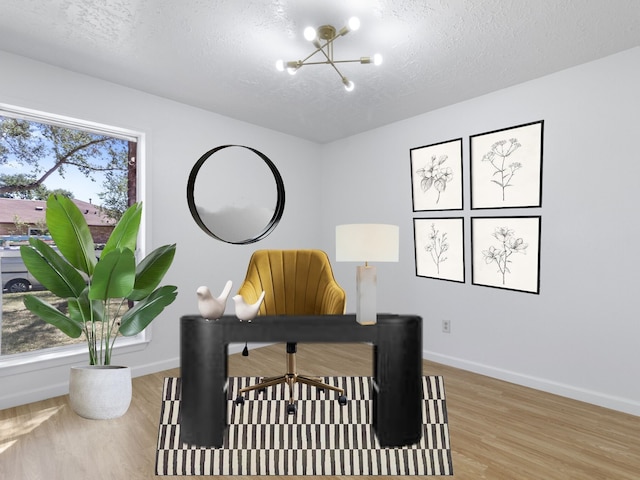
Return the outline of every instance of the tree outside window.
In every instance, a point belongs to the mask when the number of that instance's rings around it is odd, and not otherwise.
[[[80,207],[88,221],[95,243],[99,246],[102,237],[106,238],[115,224],[127,207],[136,201],[136,139],[98,131],[90,125],[85,129],[80,121],[71,127],[43,116],[38,121],[0,110],[0,256],[2,276],[2,312],[0,328],[0,356],[33,351],[79,341],[60,334],[57,330],[31,314],[22,303],[25,290],[45,297],[50,294],[38,286],[36,280],[29,277],[19,255],[19,245],[27,242],[31,234],[47,240],[44,205],[48,196],[53,193],[68,196]]]

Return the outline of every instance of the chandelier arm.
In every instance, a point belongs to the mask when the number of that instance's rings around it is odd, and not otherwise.
[[[318,50],[322,52],[322,53],[325,57],[326,58],[328,63],[333,63],[333,59],[328,55],[327,56],[327,52],[324,51],[324,47],[325,47],[330,44],[329,43],[328,41],[327,43],[320,47]]]
[[[326,64],[327,63],[333,67],[342,80],[344,77],[339,70],[335,64],[333,60],[332,49],[333,45],[333,41],[339,37],[333,37],[326,42],[325,45],[321,46],[319,50],[320,50],[327,60]],[[323,49],[326,47],[329,49],[329,54]]]
[[[298,60],[299,66],[313,64],[315,63],[307,63],[307,60],[312,57],[319,52],[322,52],[325,57],[327,58],[328,62],[321,62],[324,63],[329,63],[333,61],[330,57],[323,49],[328,46],[338,37],[333,37],[335,38],[330,39],[322,45],[318,45],[314,51],[302,60]]]
[[[361,63],[361,60],[359,59],[355,59],[353,60],[333,60],[333,63],[357,63]],[[329,63],[327,62],[322,62],[325,63]]]
[[[299,59],[298,63],[302,64],[301,65],[309,64],[311,63],[306,63],[306,61],[320,51],[322,51],[322,47],[319,47],[309,55],[302,60],[300,61]]]
[[[328,61],[323,61],[321,62],[304,62],[306,63],[299,62],[300,66],[313,65],[330,65],[332,62]],[[338,63],[350,63],[355,62],[360,63],[360,60],[334,60],[333,63],[337,64]]]
[[[342,80],[343,79],[345,78],[334,63],[333,61],[330,61],[330,64],[335,70]]]

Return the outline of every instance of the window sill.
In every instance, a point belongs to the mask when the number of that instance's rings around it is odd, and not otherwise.
[[[80,363],[88,364],[88,357],[87,344],[84,342],[79,344],[70,346],[52,348],[35,352],[11,355],[4,357],[0,357],[0,377],[10,376],[45,369],[68,365],[69,366],[76,365]],[[113,350],[113,355],[137,352],[146,349],[150,342],[149,335],[143,335],[138,337],[130,338],[119,338],[117,343]]]

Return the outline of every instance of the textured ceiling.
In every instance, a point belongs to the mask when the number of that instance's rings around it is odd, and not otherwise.
[[[11,52],[318,142],[329,142],[640,45],[640,0],[203,0],[0,0],[0,50]],[[340,69],[357,85],[353,92],[345,92],[336,72],[326,65],[303,67],[294,77],[274,69],[276,59],[299,60],[313,51],[301,34],[306,26],[333,25],[339,29],[354,15],[361,19],[361,29],[335,41],[334,59],[353,59],[379,52],[385,57],[382,66],[343,64]]]

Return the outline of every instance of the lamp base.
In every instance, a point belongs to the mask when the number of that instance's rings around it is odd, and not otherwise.
[[[357,322],[364,325],[371,325],[377,323],[377,314],[376,297],[377,279],[376,266],[357,266],[357,275],[356,279],[357,293],[356,318]]]

